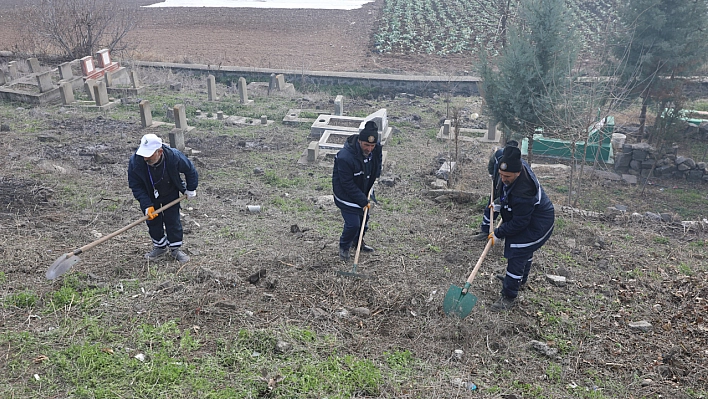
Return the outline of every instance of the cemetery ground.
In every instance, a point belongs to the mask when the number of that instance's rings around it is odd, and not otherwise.
[[[239,105],[238,94],[219,84],[219,102],[206,102],[205,78],[140,69],[155,120],[162,122],[175,104],[185,104],[192,129],[185,138],[201,178],[196,198],[182,204],[185,246],[192,259],[184,266],[168,258],[151,263],[142,258],[152,245],[143,224],[81,254],[81,261],[55,282],[44,279],[48,266],[60,256],[128,224],[142,216],[127,186],[126,164],[143,134],[153,131],[167,140],[168,128],[142,129],[136,98],[103,113],[57,106],[32,108],[18,103],[0,103],[0,168],[0,396],[7,398],[257,398],[339,398],[362,397],[413,398],[706,398],[708,382],[708,239],[699,224],[688,229],[679,223],[603,217],[604,208],[622,203],[631,212],[674,212],[684,221],[705,218],[706,186],[654,180],[642,195],[638,187],[586,175],[578,208],[600,214],[570,212],[566,206],[568,171],[540,165],[556,162],[539,159],[535,171],[558,209],[554,235],[536,255],[529,285],[511,312],[498,314],[488,310],[501,288],[494,275],[506,266],[498,244],[487,257],[471,289],[480,301],[464,320],[444,315],[441,302],[451,284],[462,286],[485,245],[470,240],[478,226],[490,183],[485,166],[493,144],[439,141],[435,137],[450,107],[461,109],[461,127],[480,127],[478,98],[415,97],[410,95],[345,97],[344,115],[363,117],[385,107],[394,130],[384,149],[388,152],[383,174],[390,184],[378,184],[367,241],[377,252],[361,254],[357,270],[370,278],[360,279],[337,276],[353,266],[338,260],[337,242],[343,221],[331,200],[331,159],[308,165],[298,163],[309,142],[310,124],[291,126],[280,122],[290,108],[331,114],[335,92],[249,92],[253,105]],[[456,195],[430,191],[442,159],[459,161],[448,185]],[[266,114],[275,124],[227,126],[213,117],[217,112],[257,119]],[[699,151],[689,136],[679,152]],[[564,275],[565,285],[553,285],[545,275]],[[180,93],[166,89],[173,79],[183,83]],[[260,205],[260,212],[248,212],[247,205]]]

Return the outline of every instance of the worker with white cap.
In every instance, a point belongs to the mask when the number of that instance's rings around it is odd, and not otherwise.
[[[181,249],[183,241],[183,231],[180,219],[179,203],[170,207],[158,214],[154,211],[178,198],[184,193],[188,199],[195,197],[198,184],[198,174],[193,164],[182,152],[163,144],[162,139],[154,134],[146,134],[141,139],[140,145],[135,154],[130,158],[128,172],[128,182],[135,199],[139,201],[141,209],[148,218],[146,222],[153,245],[153,249],[144,256],[149,260],[156,260],[169,252],[172,257],[182,263],[188,262],[190,258]],[[184,175],[186,182],[182,180],[180,174]]]

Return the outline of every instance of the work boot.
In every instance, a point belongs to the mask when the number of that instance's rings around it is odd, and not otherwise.
[[[179,247],[175,247],[177,248],[171,248],[170,252],[172,257],[181,263],[185,263],[190,261],[190,257],[183,252]]]
[[[167,253],[168,250],[167,247],[154,247],[153,250],[145,254],[145,258],[149,260],[154,261],[158,259]]]
[[[515,298],[510,298],[502,294],[499,299],[491,305],[490,310],[497,312],[507,311],[515,306]]]
[[[489,233],[479,232],[479,233],[473,236],[472,235],[472,240],[475,241],[485,241],[488,239]]]
[[[341,248],[340,246],[339,253],[340,260],[345,261],[345,262],[349,260],[350,256],[349,251],[349,249]]]
[[[364,242],[362,241],[360,252],[366,252],[370,253],[375,251],[375,249]],[[351,248],[355,250],[356,250],[357,243],[352,243],[352,247]]]

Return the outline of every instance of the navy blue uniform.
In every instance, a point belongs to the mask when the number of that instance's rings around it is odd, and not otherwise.
[[[366,159],[359,143],[359,135],[352,135],[346,141],[343,149],[338,152],[335,158],[332,179],[333,193],[336,206],[340,209],[345,222],[343,231],[340,237],[340,248],[348,250],[358,235],[362,223],[366,225],[368,221],[363,221],[363,207],[367,205],[369,201],[367,197],[376,179],[380,177],[382,166],[382,145],[378,142]]]
[[[128,172],[128,182],[135,199],[139,201],[141,210],[145,215],[145,210],[151,206],[156,209],[178,198],[185,190],[194,191],[198,185],[198,173],[190,160],[181,152],[163,144],[163,158],[156,166],[149,166],[141,155],[134,154],[130,157]],[[180,206],[176,204],[159,214],[156,218],[146,221],[154,246],[163,248],[169,244],[170,248],[177,248],[182,245],[183,235],[179,212]],[[181,179],[180,173],[184,174],[186,183]],[[155,191],[159,192],[156,199],[154,195]]]
[[[542,246],[552,234],[554,223],[554,206],[543,190],[535,175],[528,164],[522,160],[523,167],[520,174],[510,186],[499,185],[498,190],[501,207],[502,224],[495,231],[496,238],[505,239],[504,256],[508,261],[506,274],[503,285],[502,294],[510,298],[515,298],[518,294],[519,285],[526,282],[531,266],[534,252]]]

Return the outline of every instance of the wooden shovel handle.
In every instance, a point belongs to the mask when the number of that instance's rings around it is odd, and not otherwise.
[[[462,292],[466,294],[466,290],[473,281],[477,273],[481,266],[481,265],[487,254],[493,245],[492,240],[488,239],[485,248],[472,271],[466,282],[465,288]],[[501,215],[496,227],[498,228],[502,222]]]
[[[364,212],[360,232],[358,240],[357,249],[355,253],[354,265],[356,266],[358,263],[358,259],[360,254],[361,246],[363,240],[363,236],[366,224],[366,220],[367,216],[370,206],[364,210]],[[373,184],[367,196],[367,200],[370,199],[371,195],[373,191]]]
[[[87,250],[96,246],[126,231],[147,220],[148,216],[146,215],[126,226],[107,235],[95,241],[85,245],[75,250],[71,253],[67,254],[68,256],[75,255],[79,255]],[[183,200],[188,196],[184,195],[157,209],[154,213],[159,213],[167,209]]]

